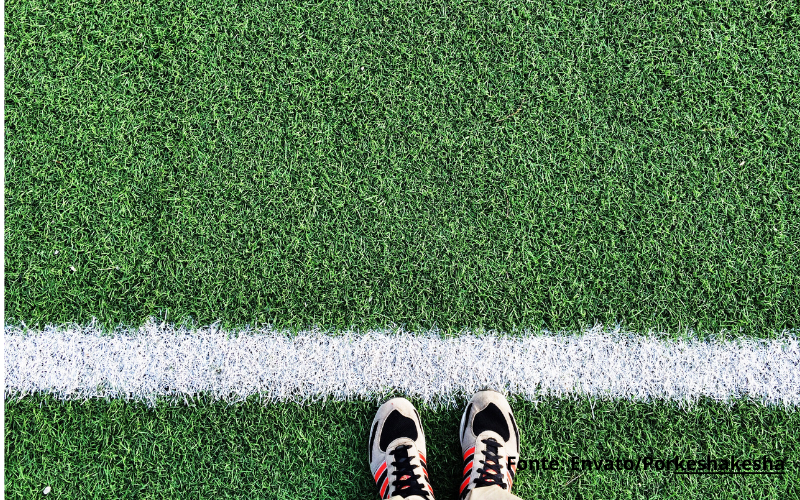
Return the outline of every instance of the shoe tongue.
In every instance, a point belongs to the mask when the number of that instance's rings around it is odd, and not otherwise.
[[[418,456],[419,452],[416,447],[413,440],[403,437],[405,438],[399,438],[391,442],[388,448],[390,450],[396,450],[392,456],[394,457],[393,462],[399,458],[398,453],[402,456],[402,452],[396,448],[403,445],[410,445],[410,448],[406,448],[405,451],[408,457],[408,465],[416,469],[419,465],[419,460]],[[403,498],[406,500],[429,500],[424,497],[419,495],[411,495]],[[418,478],[416,482],[424,484],[424,478],[421,471],[417,471],[420,477]],[[393,495],[402,496],[402,489],[395,489]],[[401,479],[408,476],[397,476],[397,479]],[[392,463],[392,467],[394,467],[395,463]]]
[[[500,472],[500,468],[503,464],[503,461],[507,458],[507,454],[504,448],[503,443],[498,434],[492,431],[483,431],[478,437],[476,443],[476,453],[480,450],[483,452],[484,458],[491,443],[483,443],[484,440],[494,439],[497,443],[497,449],[496,451],[499,463],[493,465],[489,464],[488,467],[498,473]]]
[[[404,438],[399,438],[391,442],[388,448],[390,450],[394,450],[394,452],[391,456],[391,463],[394,468],[395,462],[403,456],[403,451],[407,455],[409,464],[413,464],[414,459],[418,457],[418,451],[413,441],[409,438],[402,437]],[[404,445],[409,445],[410,447],[403,450],[398,450],[397,448]]]
[[[416,446],[414,441],[407,437],[402,437],[394,440],[388,445],[387,450],[391,450],[395,449],[400,446],[405,445],[412,446],[406,450],[409,456],[415,456],[417,452]]]
[[[497,443],[498,451],[503,448],[505,443],[500,436],[496,432],[487,430],[478,435],[476,441],[476,446],[485,449],[489,443],[485,443],[482,441],[492,439]]]

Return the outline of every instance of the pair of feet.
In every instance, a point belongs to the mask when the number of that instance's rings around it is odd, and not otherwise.
[[[510,492],[519,458],[519,432],[511,409],[504,395],[492,390],[486,390],[477,393],[472,397],[463,414],[459,430],[463,463],[463,468],[459,499],[465,499],[473,491],[480,488],[501,489]],[[395,398],[384,403],[379,409],[372,423],[369,441],[370,468],[382,499],[398,496],[410,500],[434,500],[433,490],[429,482],[426,459],[425,439],[418,412],[410,402],[403,398]]]

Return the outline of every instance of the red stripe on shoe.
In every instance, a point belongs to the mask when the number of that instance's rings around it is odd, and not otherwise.
[[[464,490],[469,483],[469,479],[471,478],[466,478],[462,483],[460,487],[459,494],[463,493]]]
[[[463,454],[463,458],[466,459],[468,455],[473,454],[474,454],[475,449],[474,445],[473,447],[469,449]]]
[[[462,476],[467,474],[467,472],[471,469],[473,465],[473,461],[470,461],[465,467],[462,473]]]
[[[420,453],[419,452],[419,456],[422,462],[426,465],[426,460],[424,456]]]
[[[381,490],[380,492],[381,498],[386,498],[385,493],[387,493],[388,485],[388,479],[389,478],[385,479],[382,486],[381,485]]]
[[[383,462],[382,464],[377,471],[374,476],[374,480],[377,482],[380,476],[387,467],[386,462]]]

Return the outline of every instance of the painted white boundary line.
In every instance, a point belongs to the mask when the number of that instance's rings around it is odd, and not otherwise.
[[[255,394],[268,401],[368,398],[373,399],[392,389],[435,405],[452,403],[488,385],[533,401],[539,395],[608,397],[643,400],[658,399],[691,402],[702,396],[724,401],[743,397],[785,406],[800,406],[800,343],[792,332],[774,340],[742,339],[730,340],[672,340],[595,327],[580,334],[562,335],[543,333],[513,337],[496,334],[469,334],[445,338],[433,331],[422,334],[388,330],[329,335],[313,330],[293,335],[269,329],[241,331],[238,337],[211,327],[189,329],[151,321],[140,329],[105,333],[93,325],[48,326],[42,331],[5,325],[5,399],[38,392],[50,393],[61,399],[107,397],[140,400],[152,405],[158,397],[177,401],[200,394],[233,403]]]

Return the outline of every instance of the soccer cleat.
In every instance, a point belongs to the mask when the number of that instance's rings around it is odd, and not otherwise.
[[[488,494],[480,496],[499,498],[517,498],[509,494],[514,480],[519,456],[519,432],[510,406],[503,395],[493,390],[484,390],[475,394],[470,401],[462,417],[459,429],[463,462],[462,480],[460,485],[459,498],[463,500],[473,491]]]
[[[401,497],[410,500],[434,500],[433,491],[429,483],[426,460],[425,439],[418,413],[412,404],[404,398],[394,398],[384,403],[379,409],[372,423],[369,440],[369,456],[370,468],[381,498]]]

